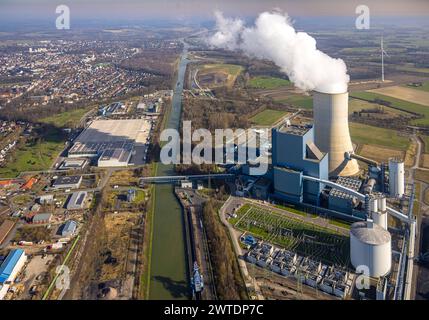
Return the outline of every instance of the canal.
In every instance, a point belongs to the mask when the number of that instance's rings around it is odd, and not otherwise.
[[[155,185],[155,202],[153,222],[153,231],[150,284],[149,291],[149,299],[189,299],[190,295],[186,256],[184,225],[181,206],[175,196],[171,185]],[[183,86],[187,64],[188,45],[184,41],[184,48],[180,59],[171,107],[166,124],[166,128],[172,128],[179,129],[182,109],[182,98]],[[174,174],[173,165],[164,165],[159,162],[156,175],[161,176]]]

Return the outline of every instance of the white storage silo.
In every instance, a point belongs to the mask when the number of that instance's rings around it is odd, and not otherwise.
[[[386,199],[385,197],[381,196],[379,197],[378,198],[378,211],[373,213],[372,215],[374,223],[378,224],[380,226],[384,229],[387,230],[388,226],[387,212]]]
[[[350,253],[352,265],[356,268],[360,266],[368,266],[370,277],[380,277],[389,273],[391,268],[391,236],[389,232],[371,221],[363,221],[352,224],[350,231]]]
[[[348,92],[340,93],[325,93],[314,91],[313,96],[314,135],[315,143],[321,151],[329,153],[329,176],[349,176],[357,174],[359,171],[358,162],[354,159],[349,160],[345,158],[345,153],[354,153],[349,131],[348,118]]]
[[[389,159],[389,192],[391,197],[395,197],[399,198],[403,196],[405,187],[405,179],[404,175],[405,173],[404,166],[404,162],[400,160],[391,158],[393,159]]]

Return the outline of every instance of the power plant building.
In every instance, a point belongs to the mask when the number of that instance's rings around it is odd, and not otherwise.
[[[352,195],[343,191],[334,188],[330,190],[328,202],[329,204],[328,206],[330,210],[332,210],[346,213],[351,215],[353,212],[353,210],[358,203],[358,199]],[[362,184],[361,180],[353,178],[347,177],[339,177],[336,181],[336,183],[343,186],[356,191],[360,191],[359,190]]]
[[[315,91],[313,95],[313,106],[315,143],[321,151],[329,154],[329,176],[349,176],[356,175],[359,171],[358,162],[354,159],[349,160],[345,158],[346,152],[353,153],[353,147],[350,136],[348,121],[348,92],[335,94],[323,93]]]
[[[323,184],[316,182],[303,180],[303,175],[314,177],[320,179],[328,180],[328,155],[320,150],[314,143],[314,132],[311,126],[284,125],[279,128],[272,129],[272,159],[274,182],[274,195],[279,198],[287,201],[298,202],[304,201],[313,204],[319,204],[319,196],[323,188]]]

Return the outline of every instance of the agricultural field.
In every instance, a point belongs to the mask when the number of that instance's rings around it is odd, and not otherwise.
[[[216,87],[225,86],[232,87],[234,84],[238,76],[244,68],[240,65],[226,64],[207,64],[202,66],[198,71],[197,77],[199,82],[201,86],[206,87],[212,88]]]
[[[383,147],[374,145],[363,144],[358,150],[358,154],[367,158],[374,160],[378,162],[387,162],[389,158],[393,157],[403,159],[405,154],[404,151],[393,149],[387,147]]]
[[[429,68],[420,68],[412,66],[399,66],[395,68],[400,71],[404,71],[420,73],[424,75],[428,75],[429,73]]]
[[[429,171],[425,170],[417,169],[415,172],[415,179],[426,183],[429,183]]]
[[[363,144],[382,146],[395,149],[404,150],[408,148],[409,143],[409,139],[406,137],[400,136],[396,130],[375,127],[359,123],[350,123],[349,126],[352,140],[354,143]]]
[[[353,97],[366,100],[370,102],[380,102],[380,100],[384,101],[390,104],[390,108],[391,107],[408,112],[419,114],[423,116],[422,118],[414,120],[410,123],[417,125],[429,125],[429,107],[411,102],[391,97],[377,93],[373,92],[354,92],[356,93],[351,93],[351,97]]]
[[[416,90],[408,87],[398,86],[391,86],[377,89],[369,90],[369,92],[379,93],[387,96],[408,101],[414,103],[426,106],[429,106],[429,92],[422,90]]]
[[[254,125],[263,126],[270,126],[274,124],[282,118],[288,114],[288,112],[279,110],[266,109],[261,112],[250,118],[250,120]]]
[[[294,106],[294,107],[306,109],[312,109],[313,105],[313,98],[309,96],[299,95],[292,95],[287,98],[281,99],[276,99],[275,101],[277,102],[290,104]]]
[[[49,117],[43,118],[40,121],[40,122],[54,125],[58,127],[73,127],[77,125],[80,121],[81,118],[90,110],[91,110],[91,107],[87,108],[77,109],[57,114],[54,115]]]
[[[287,249],[309,257],[315,260],[320,260],[326,263],[335,264],[345,266],[349,266],[349,238],[330,229],[284,215],[261,208],[249,205],[245,205],[237,211],[237,218],[230,220],[234,227],[244,232],[251,233],[256,237],[276,244]]]
[[[350,98],[349,101],[349,114],[352,114],[354,112],[359,112],[363,110],[367,110],[382,109],[386,118],[390,118],[400,116],[410,117],[411,115],[410,113],[400,110],[381,105],[377,103],[370,102],[358,99]]]
[[[259,89],[275,89],[281,87],[288,86],[292,85],[290,81],[285,79],[275,77],[261,76],[257,76],[259,77],[254,77],[249,80],[247,84],[250,88]]]

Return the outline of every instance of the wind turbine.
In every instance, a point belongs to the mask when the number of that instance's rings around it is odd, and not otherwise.
[[[383,35],[381,38],[381,54],[382,70],[382,82],[386,81],[385,80],[384,63],[384,56],[385,54],[388,58],[388,54],[387,53],[384,49],[383,42]]]

